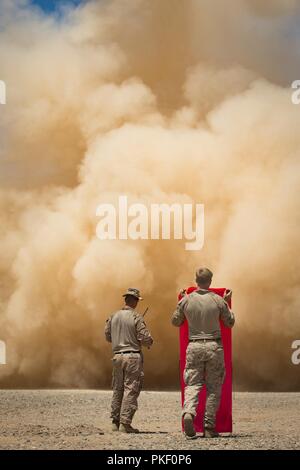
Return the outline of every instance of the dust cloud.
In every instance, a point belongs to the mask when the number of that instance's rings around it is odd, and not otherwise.
[[[146,388],[170,388],[178,386],[178,332],[170,323],[170,315],[175,307],[178,289],[194,283],[195,268],[206,264],[214,273],[214,287],[231,287],[237,320],[234,332],[234,371],[236,388],[244,390],[300,390],[299,370],[291,364],[291,343],[300,336],[299,186],[300,164],[300,111],[291,101],[290,85],[300,74],[299,34],[300,7],[296,0],[274,0],[262,3],[256,0],[135,0],[89,1],[77,8],[66,7],[59,15],[46,15],[25,0],[0,0],[0,78],[7,84],[7,104],[0,109],[0,247],[0,337],[7,343],[7,365],[0,367],[1,387],[107,387],[110,383],[110,348],[103,338],[104,320],[123,303],[121,295],[128,286],[140,288],[145,299],[141,311],[148,305],[147,323],[155,339],[152,351],[146,351]],[[132,240],[101,241],[96,238],[96,208],[101,203],[116,203],[120,194],[128,196],[129,202],[158,203],[205,203],[205,246],[200,252],[184,251],[184,241]]]

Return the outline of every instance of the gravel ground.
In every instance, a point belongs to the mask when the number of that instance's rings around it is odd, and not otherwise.
[[[110,391],[76,391],[62,390],[22,391],[0,390],[0,397],[0,449],[151,449],[177,450],[186,449],[300,449],[300,393],[234,393],[234,433],[210,440],[200,437],[193,441],[186,441],[180,430],[180,394],[176,392],[142,392],[139,402],[140,408],[133,423],[141,430],[141,435],[128,435],[120,433],[111,433],[110,428],[109,411],[111,395]]]

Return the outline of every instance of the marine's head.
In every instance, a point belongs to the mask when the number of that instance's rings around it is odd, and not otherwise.
[[[208,289],[210,286],[212,281],[213,273],[207,268],[199,268],[196,272],[196,282],[199,288],[206,289]]]
[[[125,304],[130,307],[134,309],[137,305],[140,300],[144,300],[143,299],[140,295],[140,291],[138,289],[134,288],[128,288],[127,291],[123,296],[125,299]]]

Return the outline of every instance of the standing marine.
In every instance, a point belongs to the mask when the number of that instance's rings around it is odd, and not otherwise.
[[[215,427],[216,415],[219,407],[223,382],[225,377],[224,355],[220,327],[220,318],[227,327],[232,328],[235,322],[235,317],[228,304],[231,298],[232,292],[225,292],[224,299],[213,292],[208,290],[211,284],[213,274],[208,268],[199,268],[196,273],[196,282],[199,288],[180,300],[175,311],[172,316],[172,324],[178,327],[182,325],[186,318],[188,323],[189,337],[189,342],[186,353],[186,363],[184,372],[185,392],[183,411],[184,430],[186,437],[191,439],[196,438],[196,434],[193,421],[196,415],[199,393],[205,383],[207,391],[207,396],[204,421],[204,437],[218,437]]]
[[[138,313],[135,309],[139,301],[143,300],[138,289],[133,288],[129,288],[123,296],[125,300],[124,306],[108,318],[105,327],[105,336],[107,341],[112,343],[113,357],[113,366],[112,379],[113,394],[111,408],[112,430],[128,433],[138,433],[139,431],[131,426],[134,415],[138,407],[138,397],[141,391],[144,373],[143,370],[143,363],[142,346],[151,347],[153,343],[151,335],[145,324],[143,316]]]

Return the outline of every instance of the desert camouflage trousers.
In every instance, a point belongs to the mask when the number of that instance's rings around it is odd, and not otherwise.
[[[141,391],[144,373],[143,372],[143,362],[142,355],[138,353],[130,353],[128,354],[115,354],[112,360],[113,364],[112,382],[113,394],[111,408],[111,417],[113,421],[119,422],[125,424],[131,424],[134,415],[138,407],[137,399]]]
[[[185,395],[183,411],[183,415],[189,413],[195,416],[198,404],[199,394],[204,384],[206,385],[207,395],[204,422],[205,428],[214,428],[215,424],[216,414],[218,410],[220,402],[222,386],[225,376],[224,354],[222,345],[220,341],[210,341],[204,342],[190,342],[187,349],[186,356],[186,364],[184,372],[184,380],[186,385],[184,395]]]

